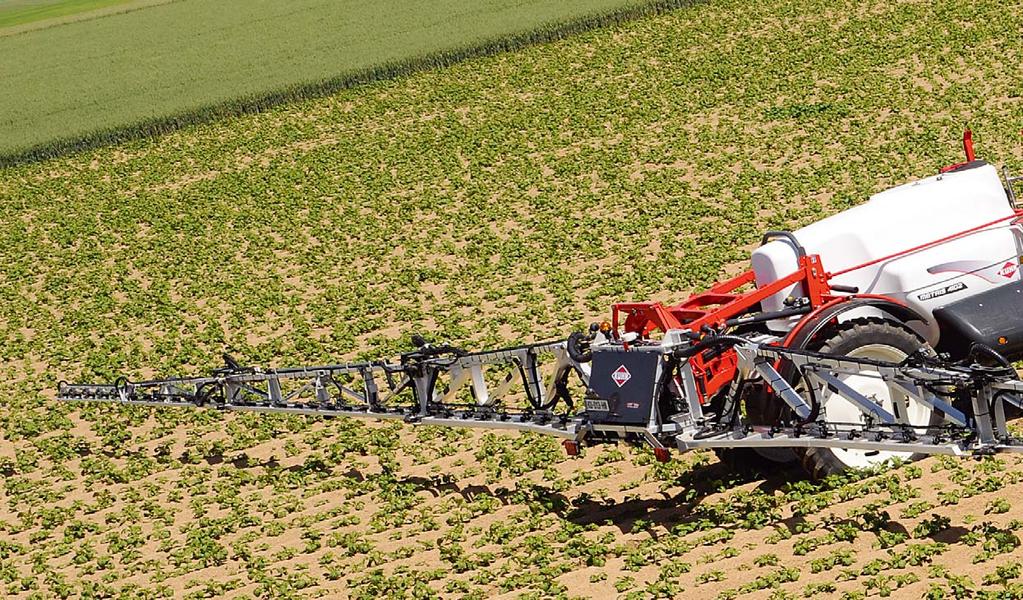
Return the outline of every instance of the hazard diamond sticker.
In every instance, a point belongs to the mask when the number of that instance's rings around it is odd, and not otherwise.
[[[1006,278],[1012,278],[1016,273],[1018,268],[1016,264],[1012,262],[1006,262],[997,273]]]
[[[623,365],[621,365],[611,374],[611,378],[619,388],[623,386],[630,378],[631,380],[631,374],[627,368]]]

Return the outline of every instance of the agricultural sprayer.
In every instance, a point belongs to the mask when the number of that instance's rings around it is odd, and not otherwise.
[[[812,476],[929,454],[1023,452],[1023,440],[1009,434],[1006,411],[1023,406],[1023,386],[1010,362],[1023,357],[1023,211],[1016,206],[1012,177],[975,158],[969,132],[963,138],[967,161],[945,168],[937,175],[876,194],[865,203],[792,232],[769,231],[752,255],[751,269],[676,304],[629,302],[613,304],[609,319],[561,340],[475,353],[414,338],[416,348],[391,361],[280,368],[245,367],[225,355],[225,365],[204,376],[140,381],[120,378],[111,385],[59,384],[59,399],[157,406],[197,406],[217,409],[402,420],[412,424],[521,430],[559,436],[569,454],[577,454],[583,445],[617,440],[651,445],[658,460],[669,460],[669,449],[713,448],[729,465],[762,468],[799,460]]]

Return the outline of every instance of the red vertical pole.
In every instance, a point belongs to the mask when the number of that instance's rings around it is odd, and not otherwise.
[[[975,161],[975,156],[972,137],[972,131],[968,128],[964,130],[963,137],[963,145],[967,162]]]

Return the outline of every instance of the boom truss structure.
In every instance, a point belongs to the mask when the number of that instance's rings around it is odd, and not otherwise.
[[[539,343],[492,351],[468,353],[452,347],[423,345],[419,350],[402,355],[399,362],[364,362],[277,369],[242,366],[225,354],[225,365],[206,376],[131,382],[123,378],[111,385],[59,384],[58,395],[60,400],[102,402],[161,407],[206,407],[220,410],[294,414],[307,416],[401,419],[414,424],[523,430],[575,439],[578,425],[565,415],[555,415],[551,410],[558,401],[571,408],[574,404],[567,391],[567,380],[573,373],[585,384],[589,375],[588,366],[575,364],[568,357],[563,343]],[[515,394],[526,402],[506,403]]]
[[[650,382],[657,395],[675,395],[679,411],[661,415],[664,403],[648,402],[649,416],[643,423],[616,423],[602,415],[604,400],[584,391],[581,406],[570,388],[590,389],[591,364],[573,359],[566,342],[549,342],[470,354],[448,346],[424,346],[394,362],[367,362],[279,369],[244,368],[228,357],[226,365],[205,376],[133,382],[121,379],[111,385],[59,384],[59,400],[165,407],[203,407],[219,410],[380,419],[400,419],[411,424],[529,431],[562,438],[573,454],[580,443],[622,439],[647,442],[666,460],[666,449],[823,447],[920,454],[1023,452],[1023,441],[1009,434],[1006,407],[1023,407],[1023,384],[1010,368],[950,363],[921,354],[898,363],[809,352],[732,336],[714,336],[695,343],[671,334],[656,344],[634,346],[625,352],[648,357],[664,368],[658,382]],[[753,426],[740,422],[737,388],[718,414],[707,413],[699,401],[690,358],[707,350],[731,347],[738,357],[739,381],[763,381],[787,404],[791,417],[781,425]],[[891,412],[842,381],[849,375],[876,379],[900,391],[901,402]],[[817,398],[826,391],[852,402],[863,415],[857,422],[829,422],[821,417]],[[917,426],[907,421],[906,399],[925,403],[941,417],[938,423]],[[969,401],[972,416],[955,406]],[[781,371],[795,369],[799,376],[782,376]]]

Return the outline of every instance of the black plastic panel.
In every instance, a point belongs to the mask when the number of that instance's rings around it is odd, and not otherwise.
[[[646,425],[649,420],[653,403],[658,394],[663,358],[661,354],[653,352],[604,350],[594,350],[591,374],[589,385],[593,398],[586,402],[587,414],[594,423]],[[599,409],[606,402],[607,411]]]
[[[955,357],[961,357],[967,354],[972,343],[982,343],[996,350],[1011,360],[1017,360],[1023,356],[1023,282],[1014,282],[958,301],[935,310],[933,314],[941,330],[938,351],[948,353]],[[1000,338],[1004,338],[1005,343],[1000,343]]]

